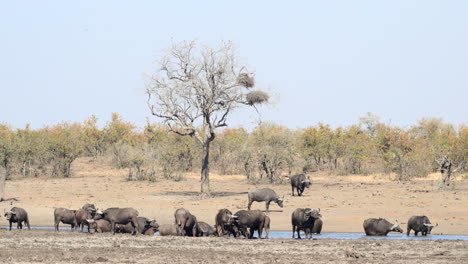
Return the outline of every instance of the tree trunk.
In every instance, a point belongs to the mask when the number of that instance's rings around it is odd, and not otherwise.
[[[4,167],[0,166],[0,201],[2,201],[5,197],[5,189],[6,173],[6,169]]]
[[[204,156],[202,161],[201,180],[201,191],[202,197],[211,197],[210,189],[209,174],[209,162],[210,144],[211,142],[212,141],[208,140],[204,143],[203,148],[203,154]]]

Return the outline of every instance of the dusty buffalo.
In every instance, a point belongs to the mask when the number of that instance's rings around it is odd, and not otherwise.
[[[58,232],[59,230],[59,223],[61,222],[64,224],[70,224],[71,226],[71,231],[72,231],[78,227],[78,225],[76,219],[76,215],[75,215],[77,210],[71,210],[63,208],[56,208],[54,211],[54,221],[55,231]]]
[[[75,213],[77,224],[80,228],[80,231],[83,232],[84,225],[88,226],[88,232],[90,232],[90,227],[88,223],[87,219],[93,219],[95,216],[96,212],[96,208],[94,204],[85,204],[82,208],[77,210]]]
[[[295,238],[295,233],[296,231],[299,239],[301,239],[300,230],[304,230],[306,238],[312,238],[312,230],[314,226],[315,221],[321,217],[320,212],[320,208],[319,210],[307,208],[298,208],[293,212],[291,217],[292,229],[292,238]]]
[[[178,227],[178,231],[177,233],[183,236],[187,235],[188,236],[197,236],[197,228],[198,223],[197,222],[197,218],[193,215],[187,210],[183,208],[180,208],[175,211],[174,215],[175,219],[175,223]]]
[[[253,210],[249,211],[245,210],[239,210],[234,216],[234,223],[239,230],[245,237],[249,238],[253,238],[253,234],[256,229],[258,232],[258,238],[261,238],[263,229],[265,228],[266,223],[268,223],[269,219],[267,220],[266,214],[259,210]]]
[[[298,174],[300,175],[295,175],[290,177],[290,179],[292,190],[292,196],[294,196],[294,189],[298,190],[297,191],[298,196],[301,196],[305,189],[310,187],[311,183],[310,179],[303,174]]]
[[[23,222],[30,230],[30,226],[27,212],[23,208],[17,207],[12,207],[9,211],[5,211],[4,217],[5,216],[7,221],[9,221],[9,230],[13,229],[12,228],[12,223],[17,223],[17,229],[22,229],[23,225]]]
[[[407,234],[409,237],[411,229],[412,231],[413,229],[416,237],[420,231],[422,235],[422,236],[426,236],[431,233],[432,228],[437,226],[437,224],[435,225],[431,224],[431,223],[427,216],[413,216],[408,220],[407,227]]]
[[[131,234],[135,235],[137,234],[138,224],[138,211],[133,208],[109,208],[101,212],[95,213],[100,216],[96,218],[104,219],[110,222],[111,226],[112,234],[115,234],[116,228],[116,224],[126,225],[126,224],[130,223],[133,229]]]
[[[137,228],[137,232],[141,234],[145,234],[149,229],[153,229],[154,230],[153,234],[158,231],[159,225],[156,221],[156,220],[144,217],[137,217],[138,226]],[[131,223],[128,223],[124,225],[116,225],[116,232],[121,233],[132,233],[133,231],[133,227]]]
[[[229,236],[232,232],[236,238],[236,233],[233,229],[233,218],[232,213],[230,210],[226,209],[220,209],[217,214],[215,218],[215,225],[216,231],[219,237],[228,236]]]
[[[205,236],[213,236],[217,235],[216,231],[214,227],[210,225],[205,222],[199,221],[198,223],[198,227],[197,231],[198,235],[196,235],[201,237]]]
[[[322,229],[323,223],[322,219],[321,218],[317,219],[314,223],[314,227],[313,225],[312,232],[310,233],[320,234]]]
[[[162,236],[178,236],[178,225],[174,224],[165,224],[159,226],[159,234]]]
[[[87,221],[89,225],[91,230],[93,230],[93,232],[102,233],[107,232],[111,232],[111,224],[109,221],[102,219],[95,220],[93,219],[89,219],[85,220]]]
[[[385,219],[381,218],[370,218],[364,221],[363,225],[366,235],[371,236],[385,236],[390,232],[398,232],[402,233],[403,231],[399,224],[397,220],[394,225],[390,223],[390,222]]]
[[[267,213],[269,210],[269,206],[272,201],[277,203],[282,209],[283,205],[283,198],[280,198],[272,189],[266,188],[262,188],[264,189],[258,189],[252,190],[248,192],[248,210],[250,210],[251,206],[254,201],[258,202],[262,202],[265,201],[266,205],[266,209]]]

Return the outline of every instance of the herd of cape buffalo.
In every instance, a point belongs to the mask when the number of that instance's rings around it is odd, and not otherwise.
[[[54,223],[55,231],[59,231],[59,223],[71,225],[71,230],[79,230],[83,233],[83,229],[86,225],[89,233],[101,233],[105,232],[138,234],[153,235],[157,232],[162,236],[211,236],[228,237],[232,235],[236,238],[240,237],[253,238],[254,232],[258,231],[258,238],[262,238],[262,234],[265,230],[265,238],[268,238],[270,227],[270,217],[261,210],[250,210],[253,202],[266,202],[266,212],[269,212],[270,203],[275,202],[278,206],[283,207],[283,198],[279,197],[272,189],[265,188],[248,191],[248,210],[241,210],[233,214],[229,209],[220,209],[215,217],[215,226],[200,221],[186,209],[182,208],[177,209],[174,214],[175,224],[159,225],[155,219],[139,216],[139,212],[132,208],[109,208],[103,211],[98,210],[94,204],[86,204],[78,210],[59,208],[54,209]],[[321,218],[320,209],[298,208],[291,215],[292,237],[295,238],[295,232],[300,240],[301,229],[305,234],[306,238],[312,238],[313,233],[321,234],[323,222]],[[385,236],[390,232],[404,232],[397,221],[393,224],[383,218],[369,218],[362,223],[367,236]],[[413,230],[416,236],[420,233],[424,236],[431,233],[432,228],[435,227],[426,216],[412,216],[407,223],[407,236]],[[3,215],[9,223],[9,229],[12,230],[12,223],[17,223],[17,228],[22,229],[23,223],[30,229],[29,217],[25,209],[18,207],[13,207]],[[295,189],[300,197],[305,189],[311,186],[311,180],[303,174],[290,177],[293,197]]]

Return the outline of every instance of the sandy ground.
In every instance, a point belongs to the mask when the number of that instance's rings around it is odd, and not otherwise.
[[[2,263],[393,263],[468,263],[468,241],[415,241],[393,240],[371,240],[367,239],[349,240],[328,239],[310,240],[276,239],[249,240],[245,239],[170,237],[156,237],[141,236],[133,237],[127,234],[94,234],[62,232],[58,233],[42,230],[35,230],[31,231],[21,230],[7,231],[3,229],[0,233],[0,259]]]
[[[282,211],[270,213],[272,230],[290,230],[290,217],[293,210],[300,207],[320,208],[324,223],[323,232],[363,232],[362,222],[369,217],[384,217],[391,221],[398,219],[401,223],[405,223],[411,215],[428,215],[432,222],[440,225],[433,230],[433,234],[468,234],[468,180],[458,180],[453,191],[437,191],[437,174],[431,178],[404,183],[393,182],[382,176],[332,176],[312,174],[314,185],[306,190],[303,197],[292,197],[290,185],[249,185],[243,176],[221,176],[212,174],[211,187],[215,197],[208,199],[200,199],[198,192],[200,187],[198,174],[188,175],[185,180],[178,182],[163,180],[156,182],[130,182],[125,180],[126,170],[113,169],[109,166],[82,158],[73,164],[74,177],[67,179],[39,178],[8,181],[6,185],[6,197],[19,197],[20,202],[0,203],[0,209],[8,209],[12,206],[24,207],[29,213],[31,226],[53,226],[53,215],[54,207],[79,208],[86,203],[94,203],[101,209],[112,207],[134,207],[144,216],[155,218],[160,224],[173,223],[175,209],[183,207],[191,211],[201,221],[214,224],[214,216],[220,208],[227,208],[234,212],[247,207],[247,191],[254,188],[269,187],[285,197],[284,208],[280,208],[273,202],[269,209]],[[253,209],[265,209],[264,203],[254,203]],[[7,225],[5,218],[1,217],[0,225]],[[406,230],[406,225],[402,224],[403,229]]]

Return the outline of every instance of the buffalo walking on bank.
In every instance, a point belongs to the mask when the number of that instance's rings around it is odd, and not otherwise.
[[[291,186],[292,190],[292,196],[294,196],[294,190],[296,189],[298,196],[302,196],[303,193],[305,189],[310,187],[311,185],[311,183],[310,178],[306,177],[305,174],[298,174],[300,175],[295,175],[290,177]]]
[[[283,199],[278,196],[274,190],[268,188],[264,188],[262,189],[258,189],[252,190],[248,192],[248,210],[250,210],[253,202],[265,202],[266,206],[266,211],[269,212],[269,207],[271,202],[275,202],[276,203],[282,208],[283,208]]]

